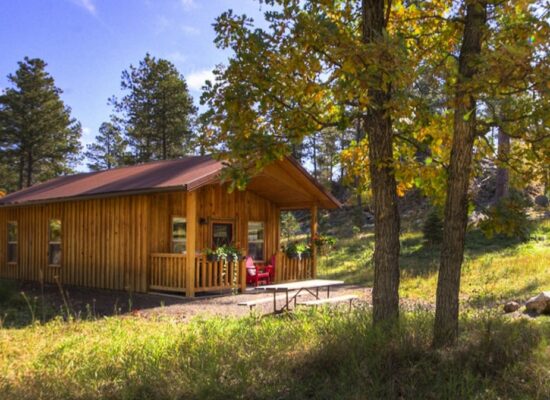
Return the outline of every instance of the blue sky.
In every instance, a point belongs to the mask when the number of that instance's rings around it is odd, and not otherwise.
[[[154,56],[164,58],[173,62],[186,79],[197,105],[200,94],[200,88],[214,66],[227,60],[228,55],[215,47],[213,43],[214,35],[212,24],[217,16],[229,8],[240,14],[244,13],[257,19],[261,14],[259,2],[252,0],[0,0],[0,88],[5,88],[8,84],[6,76],[17,69],[17,63],[26,56],[42,58],[48,63],[47,69],[63,92],[62,98],[72,109],[72,115],[83,124],[83,144],[93,141],[101,122],[107,120],[112,110],[106,103],[110,96],[119,94],[121,72],[132,64],[136,65],[148,52]]]

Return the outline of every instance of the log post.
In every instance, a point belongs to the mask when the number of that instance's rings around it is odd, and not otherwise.
[[[241,293],[245,293],[247,286],[246,280],[247,276],[246,275],[247,273],[246,268],[246,264],[245,260],[239,260],[237,263],[238,268],[239,266],[240,274],[239,272],[240,278],[240,287]]]
[[[186,202],[186,252],[187,258],[185,275],[186,289],[186,297],[194,297],[195,287],[195,263],[196,243],[197,221],[197,195],[196,191],[187,191]]]
[[[318,208],[315,203],[310,209],[311,215],[311,254],[312,268],[311,272],[313,280],[317,278],[317,251],[314,238],[317,236],[318,228]]]

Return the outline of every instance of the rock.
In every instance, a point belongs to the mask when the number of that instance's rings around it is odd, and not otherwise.
[[[538,295],[531,298],[527,301],[525,305],[528,312],[532,312],[538,314],[546,313],[550,313],[550,291],[545,291]]]
[[[539,195],[535,197],[534,202],[537,205],[541,207],[545,208],[549,206],[549,200],[547,196],[541,195]]]
[[[506,313],[510,313],[518,310],[521,306],[518,302],[514,301],[508,301],[504,306],[504,312]]]

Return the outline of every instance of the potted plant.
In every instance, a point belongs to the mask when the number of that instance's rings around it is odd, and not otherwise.
[[[240,252],[238,248],[231,244],[227,245],[225,245],[220,247],[220,249],[223,249],[224,257],[227,261],[232,262],[238,262],[240,257]]]
[[[209,248],[207,248],[206,250],[205,248],[206,259],[211,262],[218,261],[220,257],[217,251]]]
[[[298,259],[307,258],[311,256],[311,251],[309,245],[303,242],[297,243],[290,243],[285,247],[285,252],[288,257],[292,259]]]

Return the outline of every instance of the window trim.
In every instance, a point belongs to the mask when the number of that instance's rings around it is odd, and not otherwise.
[[[249,236],[249,227],[250,223],[258,223],[262,224],[263,232],[263,238],[261,242],[262,244],[262,259],[257,260],[255,259],[254,258],[254,262],[261,263],[259,262],[264,262],[266,259],[266,225],[265,221],[257,220],[249,220],[247,223],[247,253],[249,253],[249,247],[250,243]]]
[[[174,219],[179,218],[184,220],[186,225],[187,223],[187,218],[179,215],[172,215],[170,221],[170,228],[169,232],[170,236],[170,252],[176,254],[186,254],[187,252],[187,248],[185,245],[185,250],[181,253],[176,253],[174,250],[174,243],[182,242],[181,238],[180,240],[174,240]],[[186,246],[187,240],[187,225],[185,229],[185,233],[186,231],[185,239],[183,239],[183,244],[184,242]]]
[[[48,218],[48,244],[47,255],[48,267],[61,268],[63,261],[63,221],[59,218]],[[51,240],[51,221],[59,221],[60,225],[60,238],[59,242]],[[59,245],[60,253],[60,259],[59,264],[54,264],[50,263],[51,249],[50,245]]]
[[[16,265],[18,264],[19,256],[19,247],[18,242],[19,244],[19,230],[18,221],[10,220],[8,220],[6,226],[6,261],[7,265]],[[16,241],[10,241],[9,238],[9,233],[10,225],[14,223],[16,230]],[[9,258],[9,247],[11,243],[11,245],[15,244],[16,246],[15,257],[15,261],[10,261]]]
[[[209,240],[210,248],[214,249],[214,239],[213,235],[214,231],[214,227],[213,229],[214,224],[230,224],[232,228],[232,238],[231,243],[234,244],[236,243],[236,223],[235,219],[231,218],[217,218],[215,219],[211,219],[209,225]]]

